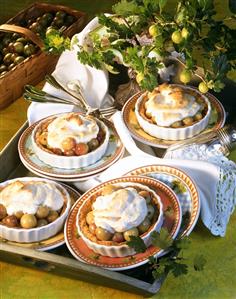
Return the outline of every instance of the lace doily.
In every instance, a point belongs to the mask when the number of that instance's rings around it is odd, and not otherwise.
[[[217,148],[209,147],[203,144],[200,145],[195,144],[187,146],[177,150],[168,152],[165,158],[174,159],[178,159],[199,160],[209,162],[219,166],[219,180],[217,186],[216,198],[214,203],[215,207],[215,213],[211,222],[207,224],[208,227],[213,234],[223,236],[225,235],[227,225],[231,214],[232,214],[236,204],[236,164],[224,156]]]

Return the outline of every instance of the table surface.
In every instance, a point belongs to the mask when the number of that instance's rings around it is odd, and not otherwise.
[[[203,225],[200,219],[190,237],[191,243],[190,248],[185,251],[186,262],[189,266],[188,274],[177,278],[170,275],[167,278],[158,294],[152,298],[173,299],[183,298],[196,299],[231,299],[236,298],[236,256],[235,252],[236,246],[236,213],[234,212],[230,219],[225,237],[223,238],[213,236]],[[122,292],[111,288],[107,288],[55,275],[5,263],[0,261],[0,299],[15,298],[53,298],[57,299],[64,298],[98,299],[107,298],[116,299],[126,297],[126,299],[137,299],[142,297],[134,294]],[[27,116],[27,110],[28,104],[21,97],[8,107],[0,111],[0,151],[25,121]],[[73,7],[86,11],[91,15],[98,11],[103,11],[110,7],[114,1],[96,1],[91,6],[87,5],[86,1],[60,1],[61,4],[69,5],[71,3]],[[1,0],[0,7],[0,18],[4,10],[8,18],[15,14],[19,9],[23,7],[23,2],[28,5],[31,1],[14,1],[14,6],[12,4],[12,14],[8,16],[9,12],[7,5],[13,1]],[[203,272],[197,272],[193,270],[192,263],[192,258],[198,254],[202,254],[208,262]],[[236,151],[231,157],[236,161]],[[56,3],[56,1],[44,1],[47,2]]]

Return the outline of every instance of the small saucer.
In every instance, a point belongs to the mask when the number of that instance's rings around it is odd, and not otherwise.
[[[91,192],[96,192],[97,188],[101,188],[107,184],[113,184],[125,182],[126,179],[135,182],[137,177],[133,176],[132,178],[126,176],[105,182],[86,192],[73,206],[68,216],[65,226],[65,234],[66,244],[72,255],[77,259],[83,262],[93,265],[116,271],[130,269],[139,266],[148,262],[150,256],[160,256],[164,254],[164,250],[161,249],[152,245],[148,247],[144,253],[138,253],[131,256],[123,257],[113,257],[103,256],[96,253],[86,245],[83,239],[79,236],[76,225],[76,218],[80,207],[84,200],[88,197]],[[180,204],[176,196],[169,196],[170,188],[164,184],[156,180],[149,178],[143,176],[143,181],[145,185],[153,189],[161,198],[164,214],[164,220],[162,226],[168,230],[170,236],[174,239],[177,235],[180,228],[182,217],[182,213]],[[160,184],[165,187],[160,188]]]
[[[124,151],[124,147],[112,123],[107,120],[103,120],[109,129],[110,135],[109,143],[106,151],[104,156],[100,160],[93,164],[82,168],[69,169],[65,169],[53,167],[45,163],[38,158],[34,151],[32,144],[31,138],[33,129],[38,123],[38,122],[32,125],[25,130],[20,138],[18,145],[18,149],[20,157],[24,165],[32,171],[33,170],[37,173],[48,176],[54,179],[56,178],[61,179],[67,179],[75,181],[75,179],[79,179],[83,177],[87,177],[98,173],[107,168],[115,162],[120,158]]]
[[[38,250],[41,251],[46,251],[54,249],[64,244],[65,243],[64,232],[63,233],[64,228],[54,236],[50,237],[49,239],[43,240],[39,242],[27,243],[14,242],[3,239],[0,238],[0,243],[3,242],[11,245]],[[71,197],[72,207],[75,202],[81,195],[78,191],[69,186],[65,184],[61,184],[65,187]]]
[[[126,103],[123,108],[122,113],[124,122],[133,137],[137,140],[143,143],[154,147],[163,148],[167,148],[171,145],[175,144],[178,141],[169,140],[165,140],[154,137],[146,133],[140,126],[135,115],[134,108],[135,110],[135,104],[137,100],[142,94],[142,92],[139,92],[131,97]],[[215,130],[220,128],[224,126],[226,115],[225,111],[221,103],[217,99],[217,98],[209,93],[206,94],[206,95],[210,102],[212,111],[211,112],[209,123],[206,129],[201,132],[206,132],[210,130]]]

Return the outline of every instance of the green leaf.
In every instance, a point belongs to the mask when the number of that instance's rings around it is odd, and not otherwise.
[[[134,249],[137,253],[141,253],[145,252],[147,248],[146,247],[145,243],[144,242],[140,237],[134,236],[130,236],[130,241],[127,241],[126,244],[130,247]]]
[[[167,0],[159,0],[159,5],[161,12],[166,5],[167,1]]]
[[[186,186],[179,180],[178,181],[177,179],[173,181],[172,184],[172,190],[173,188],[176,193],[181,193],[181,194],[186,192],[187,190]]]
[[[164,275],[164,274],[166,271],[166,267],[163,263],[162,265],[160,265],[155,269],[152,271],[152,275],[154,279],[157,279]]]
[[[203,9],[205,9],[209,8],[212,4],[212,0],[198,0],[199,6]]]
[[[139,14],[140,10],[140,8],[135,1],[133,1],[122,0],[116,4],[112,6],[112,11],[116,14],[123,16],[127,16]]]
[[[190,240],[186,237],[181,239],[177,239],[174,241],[174,245],[175,245],[177,249],[183,250],[184,249],[188,249],[190,245],[191,241],[190,243]]]
[[[177,276],[178,278],[178,276],[187,274],[188,270],[188,266],[185,264],[174,262],[173,262],[169,268],[168,270],[170,270],[176,278]]]
[[[225,74],[229,71],[230,67],[228,62],[227,60],[227,56],[223,54],[218,56],[217,56],[213,58],[213,70],[216,75],[218,73]]]
[[[173,240],[172,240],[168,231],[166,228],[162,228],[159,233],[156,231],[152,232],[151,235],[152,244],[157,247],[161,248],[162,249],[166,249],[170,247],[173,243]]]
[[[202,254],[198,254],[200,255],[195,256],[194,261],[194,269],[197,271],[201,271],[203,270],[205,266],[207,261],[206,260]]]
[[[146,10],[149,14],[152,14],[158,12],[158,9],[160,9],[160,2],[162,2],[162,0],[143,0],[143,5],[145,6]]]

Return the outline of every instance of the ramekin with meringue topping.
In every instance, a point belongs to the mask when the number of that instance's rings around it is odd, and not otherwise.
[[[32,135],[32,142],[36,155],[45,163],[55,167],[68,169],[84,167],[94,163],[102,158],[106,151],[109,141],[109,131],[106,125],[100,120],[92,116],[89,116],[74,112],[65,113],[48,117],[39,122],[34,129]]]
[[[211,110],[211,106],[207,97],[192,87],[174,84],[167,84],[165,83],[155,88],[152,92],[146,92],[139,97],[135,105],[135,112],[139,125],[145,132],[154,137],[166,140],[180,140],[192,137],[204,130],[207,126],[210,118]]]
[[[128,256],[136,253],[134,249],[129,247],[125,241],[129,241],[131,236],[138,236],[142,238],[147,247],[151,242],[150,236],[151,232],[160,230],[163,222],[163,211],[161,199],[152,189],[140,183],[128,182],[122,182],[124,183],[109,184],[105,186],[97,192],[92,194],[88,199],[84,201],[79,210],[77,215],[76,224],[79,234],[87,245],[90,248],[95,252],[105,256],[116,257]]]
[[[52,181],[42,178],[24,177],[6,181],[0,184],[0,237],[12,241],[23,243],[27,243],[36,242],[47,239],[53,236],[62,229],[71,206],[71,201],[70,196],[65,188],[61,185]]]

